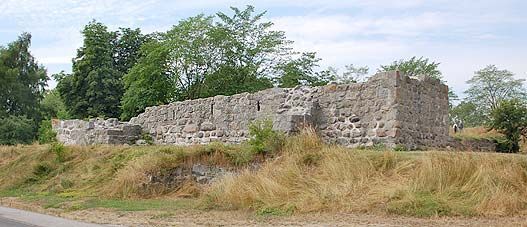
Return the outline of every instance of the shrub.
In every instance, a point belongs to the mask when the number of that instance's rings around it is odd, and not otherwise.
[[[66,158],[66,155],[65,148],[63,144],[58,142],[55,142],[51,144],[50,151],[56,155],[56,160],[59,162],[64,162]]]
[[[33,121],[24,116],[9,116],[4,118],[0,118],[0,144],[5,145],[28,144],[34,140],[35,136],[35,126]]]
[[[399,144],[398,144],[392,149],[395,151],[408,151],[408,149],[405,145]]]
[[[263,120],[261,121],[255,121],[249,125],[249,132],[252,138],[248,142],[253,152],[263,154],[268,153],[279,150],[283,146],[285,138],[283,134],[274,130],[273,131],[273,126],[271,120]]]
[[[54,142],[56,142],[56,132],[52,130],[51,120],[43,120],[40,124],[38,132],[38,140],[40,144],[46,144]]]
[[[519,142],[522,136],[527,138],[527,107],[521,102],[517,100],[508,100],[500,103],[498,107],[491,112],[490,128],[496,130],[501,133],[505,135],[506,142],[500,143],[500,148],[506,152],[515,153],[519,151]]]

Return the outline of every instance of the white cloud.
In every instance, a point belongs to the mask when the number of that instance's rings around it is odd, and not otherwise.
[[[525,37],[527,18],[520,10],[525,3],[513,0],[493,1],[461,1],[439,0],[434,1],[414,0],[374,0],[370,1],[354,0],[315,0],[311,1],[299,0],[264,0],[260,1],[240,0],[207,0],[191,1],[131,0],[127,1],[115,0],[0,0],[0,31],[7,34],[29,31],[33,34],[34,43],[32,51],[40,62],[50,66],[52,73],[58,72],[63,65],[69,66],[82,42],[80,31],[85,24],[94,18],[101,21],[113,29],[120,27],[141,27],[145,32],[164,31],[184,17],[197,14],[201,12],[212,13],[226,10],[231,5],[242,7],[247,4],[254,4],[258,10],[270,10],[266,17],[276,23],[276,29],[286,31],[288,38],[295,41],[294,47],[302,51],[317,51],[323,59],[322,65],[341,67],[346,64],[369,65],[373,73],[379,65],[388,63],[396,59],[414,56],[423,56],[441,62],[440,66],[446,78],[460,92],[467,86],[463,83],[478,69],[488,64],[495,64],[513,71],[520,77],[527,77],[526,70],[527,48],[519,36]],[[506,26],[514,27],[514,31],[503,32],[500,28]]]

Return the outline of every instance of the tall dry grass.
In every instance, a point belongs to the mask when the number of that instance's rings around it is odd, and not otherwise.
[[[289,139],[280,157],[266,163],[257,171],[247,170],[236,176],[230,176],[216,183],[206,192],[204,200],[208,206],[226,209],[253,209],[257,211],[298,212],[328,211],[333,212],[383,212],[419,216],[450,215],[504,215],[525,214],[527,203],[527,161],[524,156],[514,155],[435,152],[419,153],[398,153],[390,151],[379,152],[352,150],[340,147],[324,145],[313,131],[309,131]]]

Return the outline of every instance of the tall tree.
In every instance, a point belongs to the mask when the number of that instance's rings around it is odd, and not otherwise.
[[[435,62],[431,61],[427,58],[422,57],[418,58],[415,56],[407,60],[401,59],[393,62],[388,65],[381,65],[378,71],[392,71],[397,70],[408,76],[415,76],[422,75],[431,77],[437,79],[442,79],[442,74],[438,67],[440,63]]]
[[[9,115],[25,115],[34,120],[38,120],[39,116],[39,101],[43,98],[44,88],[48,79],[45,68],[37,63],[35,59],[29,51],[31,43],[31,35],[28,33],[22,33],[17,40],[9,44],[6,48],[0,46],[0,117],[5,117]]]
[[[121,119],[127,120],[141,113],[146,107],[168,103],[174,97],[175,87],[175,81],[173,75],[169,73],[168,66],[168,57],[170,53],[170,49],[160,41],[156,40],[152,40],[144,45],[141,49],[143,55],[135,66],[124,77],[125,92],[121,101],[122,109]]]
[[[334,79],[332,76],[326,76],[330,74],[319,73],[315,71],[315,67],[318,67],[318,63],[321,59],[316,57],[316,53],[312,52],[304,53],[297,59],[295,59],[282,63],[277,66],[278,74],[281,75],[277,80],[279,87],[284,87],[288,88],[293,87],[300,85],[315,86],[319,86],[324,85]]]
[[[149,35],[143,35],[140,29],[120,28],[119,31],[113,32],[114,37],[112,45],[113,47],[113,62],[115,69],[125,74],[136,64],[140,56],[140,49],[142,45],[150,39]]]
[[[526,91],[523,85],[525,79],[515,79],[513,73],[507,70],[500,70],[494,65],[490,65],[474,73],[476,74],[466,83],[470,86],[465,92],[468,100],[486,109],[485,113],[490,113],[490,111],[496,109],[501,101],[518,98],[523,99],[526,97]]]
[[[86,25],[82,32],[84,39],[84,45],[77,50],[77,55],[73,62],[73,72],[71,76],[67,76],[59,80],[57,87],[70,113],[75,117],[81,118],[98,116],[113,117],[119,116],[120,111],[119,104],[123,91],[123,87],[121,81],[122,73],[114,68],[113,49],[112,45],[114,34],[108,31],[107,27],[101,23],[93,21]]]
[[[234,7],[232,16],[222,13],[212,16],[199,15],[181,21],[170,30],[158,37],[146,47],[141,49],[141,56],[139,61],[125,77],[126,92],[122,102],[123,110],[122,118],[126,119],[143,111],[146,106],[177,100],[193,99],[218,95],[230,95],[242,92],[250,92],[272,87],[275,69],[291,54],[287,46],[290,42],[286,40],[283,32],[271,30],[272,22],[261,22],[264,13],[255,14],[252,5],[242,10]],[[147,99],[141,94],[147,94]],[[157,79],[160,83],[153,83]]]
[[[477,105],[469,101],[463,101],[451,108],[450,113],[450,117],[452,121],[457,120],[462,120],[465,127],[474,127],[481,126],[485,124],[485,118],[483,110]]]
[[[289,45],[291,41],[287,40],[283,31],[272,30],[273,23],[269,21],[262,21],[266,12],[256,13],[254,6],[248,6],[244,9],[240,9],[235,7],[230,7],[234,14],[231,16],[221,12],[217,13],[219,20],[216,25],[223,40],[220,44],[224,54],[224,59],[225,63],[221,65],[220,69],[206,80],[207,92],[204,96],[210,96],[219,94],[228,95],[244,92],[252,92],[272,87],[272,75],[277,65],[283,62],[282,58],[287,57],[291,54]]]
[[[519,151],[519,142],[522,137],[525,139],[527,136],[527,107],[523,100],[513,99],[508,100],[502,100],[491,112],[490,116],[489,127],[496,130],[501,133],[505,135],[506,140],[505,147],[500,149],[505,149],[506,152],[510,152],[514,153]]]

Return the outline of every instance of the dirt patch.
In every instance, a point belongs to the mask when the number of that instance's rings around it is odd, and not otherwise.
[[[189,210],[176,209],[172,211],[138,211],[132,212],[98,208],[85,210],[73,211],[65,211],[58,209],[44,209],[35,204],[22,201],[16,198],[1,198],[0,205],[49,214],[65,218],[88,222],[103,224],[112,224],[128,226],[421,226],[527,226],[527,216],[515,217],[487,218],[482,217],[472,218],[455,217],[435,218],[418,218],[355,213],[318,213],[289,216],[257,216],[250,212],[242,211],[206,211],[189,209]]]

